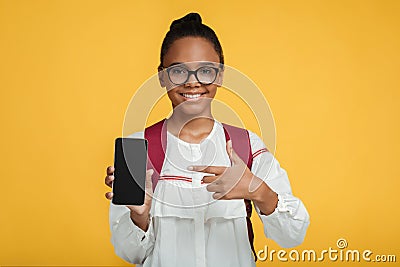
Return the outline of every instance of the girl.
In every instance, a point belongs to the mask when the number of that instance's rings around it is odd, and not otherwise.
[[[160,84],[168,89],[168,96],[172,103],[173,113],[163,124],[166,128],[166,142],[165,159],[159,174],[153,173],[153,168],[146,172],[146,196],[143,206],[117,206],[110,203],[110,227],[112,235],[111,240],[117,255],[129,262],[139,264],[144,267],[157,266],[236,266],[240,267],[255,266],[255,261],[249,236],[249,226],[246,221],[246,208],[244,199],[253,201],[257,213],[263,224],[266,237],[271,238],[283,247],[291,247],[299,245],[303,241],[309,222],[309,216],[302,202],[292,195],[289,181],[287,175],[259,137],[251,131],[246,131],[252,153],[252,164],[247,165],[232,148],[232,141],[228,141],[224,125],[214,119],[211,110],[211,102],[216,93],[217,87],[222,84],[224,59],[221,45],[214,31],[202,23],[201,17],[195,12],[173,22],[162,44],[159,71]],[[114,167],[107,167],[106,185],[111,186],[113,180]],[[145,132],[137,132],[128,137],[145,138]],[[106,196],[110,200],[113,194],[107,191]],[[157,185],[153,191],[153,183],[158,181]],[[149,149],[154,142],[149,140]]]

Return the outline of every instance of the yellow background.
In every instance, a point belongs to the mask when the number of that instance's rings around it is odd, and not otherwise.
[[[191,11],[200,12],[204,22],[216,30],[224,49],[227,64],[240,70],[254,80],[268,100],[275,118],[277,133],[277,158],[288,173],[294,194],[303,200],[311,216],[311,223],[304,243],[296,249],[321,250],[336,246],[336,240],[341,237],[346,238],[350,249],[370,249],[376,254],[400,254],[399,213],[400,89],[399,85],[400,61],[400,1],[225,1],[7,1],[1,0],[0,7],[1,164],[1,188],[0,265],[127,265],[113,253],[108,225],[108,201],[103,197],[107,189],[104,184],[105,168],[113,163],[113,139],[121,135],[125,110],[136,89],[157,70],[161,43],[171,21]],[[256,248],[280,248],[264,237],[259,219],[255,218]],[[258,266],[278,266],[278,262],[258,262]],[[326,259],[325,265],[346,265],[339,262],[330,264]],[[286,265],[296,266],[305,265],[297,262]]]

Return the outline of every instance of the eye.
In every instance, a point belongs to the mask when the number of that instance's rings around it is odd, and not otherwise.
[[[213,69],[208,67],[203,67],[199,70],[201,74],[209,74],[213,72]]]
[[[187,72],[187,70],[183,68],[179,67],[174,67],[176,68],[172,68],[170,72],[172,74],[178,75],[182,74],[186,74]]]

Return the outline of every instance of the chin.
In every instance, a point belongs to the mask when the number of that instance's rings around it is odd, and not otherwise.
[[[212,99],[205,98],[195,102],[193,101],[185,101],[174,107],[174,112],[181,113],[182,113],[188,116],[205,116],[209,114],[211,107],[210,107]]]

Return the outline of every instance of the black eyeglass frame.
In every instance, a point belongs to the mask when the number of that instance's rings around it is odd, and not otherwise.
[[[174,83],[171,79],[170,75],[170,71],[175,67],[179,67],[180,66],[175,65],[171,65],[173,66],[167,67],[160,66],[159,70],[166,70],[168,75],[168,77],[171,83],[178,86],[187,83],[187,82],[192,74],[194,74],[195,77],[198,82],[203,85],[209,85],[214,83],[221,69],[223,70],[223,67],[216,67],[207,65],[206,66],[202,66],[195,70],[193,70],[193,71],[186,68],[180,67],[182,68],[188,71],[187,79],[184,82],[180,83]],[[204,83],[200,81],[197,75],[197,73],[200,69],[205,68],[207,68],[205,67],[214,69],[216,72],[215,77],[213,81],[209,83]],[[223,64],[219,64],[221,65],[223,66]]]

